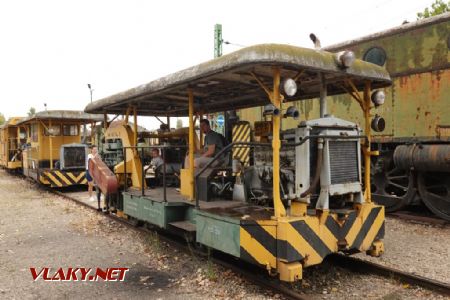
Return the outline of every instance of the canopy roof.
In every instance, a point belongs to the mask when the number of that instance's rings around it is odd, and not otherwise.
[[[17,124],[22,124],[30,122],[36,120],[55,120],[76,121],[86,123],[103,121],[103,115],[88,114],[82,111],[58,110],[50,110],[48,111],[44,111],[38,112],[33,115],[20,120]]]
[[[136,87],[89,104],[84,110],[89,113],[98,113],[123,114],[129,106],[136,106],[138,115],[161,116],[186,116],[188,112],[188,88],[192,89],[195,100],[195,110],[210,113],[228,110],[259,106],[269,103],[269,98],[252,74],[256,75],[270,90],[273,85],[273,66],[281,67],[281,79],[298,77],[297,82],[299,89],[296,95],[284,101],[290,101],[314,98],[319,97],[320,87],[320,73],[324,74],[328,87],[328,95],[340,94],[345,92],[346,79],[351,79],[359,91],[363,90],[365,81],[370,80],[374,89],[390,85],[390,77],[386,70],[376,65],[356,59],[351,68],[341,68],[338,64],[335,54],[325,51],[278,44],[263,44],[245,48],[232,53]]]
[[[12,126],[16,126],[21,120],[22,119],[24,118],[22,117],[12,117],[8,119],[4,124],[0,126],[0,129]]]

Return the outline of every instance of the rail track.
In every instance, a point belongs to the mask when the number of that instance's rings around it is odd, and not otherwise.
[[[450,284],[395,269],[352,257],[338,254],[334,254],[327,257],[325,260],[332,264],[357,273],[370,274],[376,274],[383,277],[423,288],[446,296],[450,296]],[[220,254],[208,256],[208,259],[221,266],[243,276],[247,280],[257,285],[273,291],[289,299],[306,300],[311,298],[308,294],[304,294],[294,290],[287,285],[267,276],[260,276],[260,270],[255,270],[253,266],[231,258],[226,255]],[[184,240],[160,231],[156,227],[151,229],[145,227],[139,226],[123,218],[118,217],[113,214],[105,214],[94,207],[70,195],[71,194],[49,189],[48,190],[64,198],[75,202],[81,205],[107,217],[136,231],[147,233],[157,231],[160,239],[168,244],[188,253],[194,253],[200,256],[206,257],[206,253],[189,246],[189,244]]]
[[[446,226],[450,225],[450,222],[430,214],[416,212],[414,211],[396,211],[398,212],[387,213],[386,216],[388,217],[401,219],[412,223],[426,224],[436,226]]]

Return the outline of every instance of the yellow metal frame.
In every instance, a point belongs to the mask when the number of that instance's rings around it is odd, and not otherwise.
[[[363,113],[365,122],[364,129],[365,134],[367,138],[362,148],[364,160],[364,183],[365,189],[364,194],[364,198],[366,202],[372,202],[371,195],[371,184],[370,173],[371,169],[370,162],[370,156],[379,156],[379,151],[371,151],[371,142],[372,138],[371,131],[371,116],[370,111],[372,107],[371,104],[371,85],[370,81],[366,81],[363,93],[363,97],[361,97],[356,87],[353,82],[349,79],[347,83],[350,87],[350,89],[344,86],[341,87],[353,98],[359,103]]]
[[[190,187],[189,194],[189,200],[194,201],[195,192],[194,187],[194,150],[195,152],[194,137],[195,132],[194,129],[194,97],[192,89],[188,89],[189,112],[189,168],[189,183]]]
[[[127,174],[131,174],[132,186],[136,188],[142,188],[142,176],[144,176],[142,173],[142,163],[140,159],[139,154],[137,150],[128,148],[124,151],[126,151],[126,156],[127,160],[125,163],[124,161],[118,164],[114,167],[114,174],[124,174],[125,168],[124,164],[126,163]],[[122,139],[122,143],[124,147],[135,147],[137,144],[136,133],[137,124],[133,125],[133,129],[131,129],[130,125],[127,121],[127,117],[125,120],[116,122],[122,122],[116,126],[109,126],[105,133],[105,138],[111,137],[115,138],[119,137]],[[127,176],[128,175],[124,175],[126,181]],[[144,185],[145,187],[145,180]]]
[[[286,210],[281,200],[280,195],[280,150],[281,144],[280,140],[281,118],[281,112],[280,114],[272,116],[273,130],[272,146],[273,156],[273,185],[274,217],[277,218],[281,217],[286,216]],[[279,89],[280,83],[280,67],[273,67],[273,90],[272,94],[271,101],[275,107],[281,110],[281,97]]]

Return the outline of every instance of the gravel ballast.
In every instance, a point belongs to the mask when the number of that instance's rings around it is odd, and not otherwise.
[[[10,175],[0,169],[0,200],[3,210],[0,226],[0,299],[38,299],[45,298],[58,299],[62,298],[109,299],[129,298],[136,299],[283,299],[280,295],[251,284],[239,275],[192,254],[180,252],[161,241],[157,234],[137,232],[73,202],[43,190],[28,180]],[[324,264],[306,269],[303,281],[289,286],[306,294],[313,299],[444,299],[441,295],[378,276],[357,274],[325,263]],[[121,267],[131,268],[123,282],[55,282],[33,281],[29,268],[44,266],[53,268],[84,267],[92,268]],[[391,221],[387,221],[387,252],[382,261],[389,261],[389,250],[394,248],[389,241]],[[445,263],[442,259],[436,266],[437,274]],[[408,243],[394,247],[409,249]],[[425,257],[428,250],[424,244],[423,251]],[[409,242],[406,238],[398,243]],[[416,228],[417,235],[423,232]],[[404,230],[400,227],[393,230]],[[430,264],[428,268],[435,268]],[[409,228],[407,223],[404,227]]]

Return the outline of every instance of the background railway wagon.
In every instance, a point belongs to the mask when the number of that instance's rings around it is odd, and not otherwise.
[[[450,65],[450,12],[438,16],[407,24],[381,32],[328,47],[324,50],[335,52],[351,49],[358,58],[383,66],[390,74],[393,80],[393,85],[385,89],[386,93],[385,104],[374,109],[374,117],[379,116],[385,119],[385,129],[381,132],[374,132],[373,147],[381,151],[380,156],[373,159],[372,182],[373,199],[386,206],[387,211],[399,210],[407,205],[420,203],[420,198],[436,214],[445,219],[450,219]],[[357,103],[347,95],[329,97],[328,110],[333,115],[360,124],[364,118]],[[296,105],[301,113],[301,118],[309,119],[316,118],[319,114],[319,106],[312,100],[298,101]],[[256,121],[262,119],[262,108],[241,110],[240,115],[243,119]],[[287,120],[283,122],[283,129],[297,126],[294,122]]]
[[[19,170],[22,168],[21,153],[20,145],[25,142],[26,135],[25,131],[23,127],[17,126],[17,124],[23,117],[11,117],[4,125],[0,126],[0,166],[5,168],[9,170]]]
[[[46,185],[53,187],[62,187],[80,184],[86,184],[85,173],[86,168],[87,148],[86,142],[82,133],[81,126],[90,123],[94,123],[103,119],[78,111],[43,111],[20,121],[19,125],[26,128],[27,136],[27,141],[23,148],[23,174],[34,179],[40,183]]]

